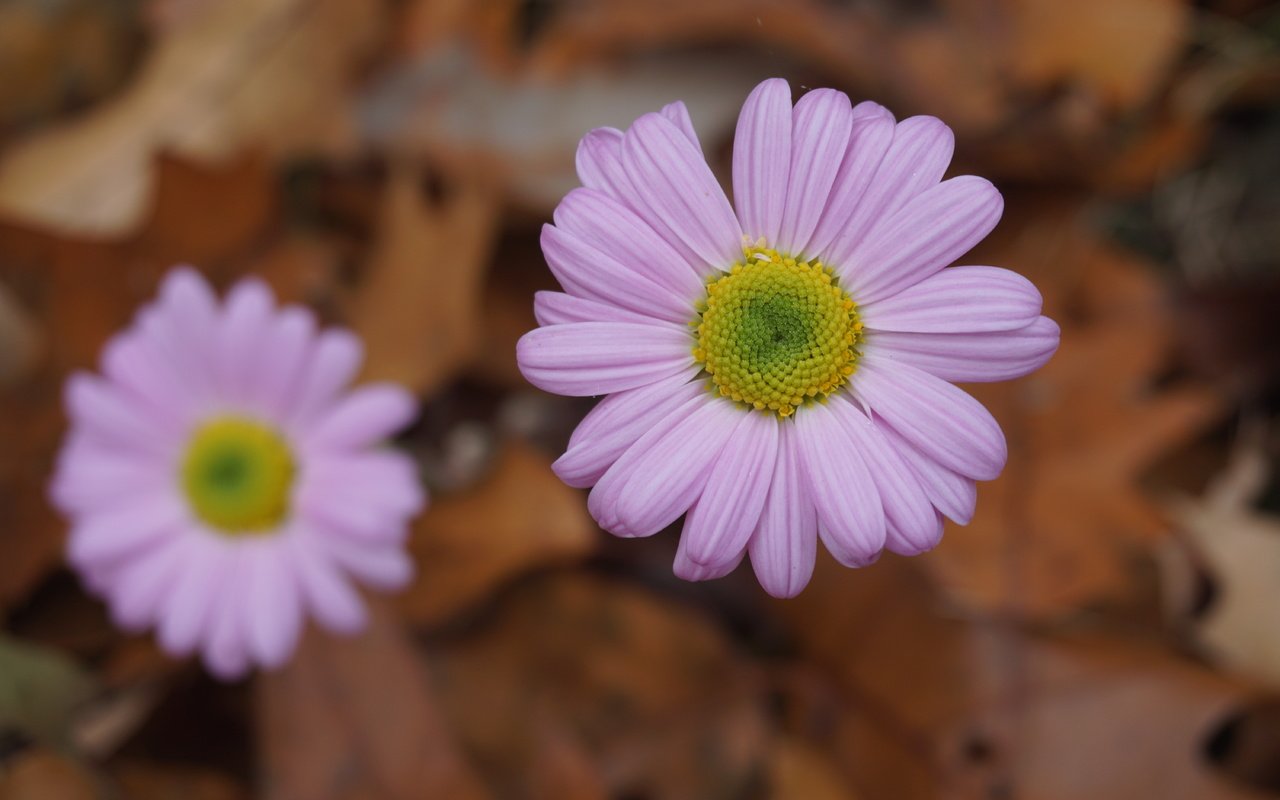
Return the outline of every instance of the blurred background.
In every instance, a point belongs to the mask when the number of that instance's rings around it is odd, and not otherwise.
[[[0,21],[0,798],[378,798],[665,798],[1099,800],[1280,797],[1280,66],[1280,4],[1246,0],[2,0]],[[582,492],[562,486],[548,467],[592,401],[548,396],[524,384],[515,366],[514,340],[533,325],[531,293],[554,285],[536,245],[540,226],[571,186],[577,138],[683,98],[718,174],[726,177],[736,112],[751,86],[767,75],[882,102],[899,115],[939,115],[957,134],[956,172],[988,176],[1007,198],[1004,222],[965,262],[1007,266],[1033,278],[1063,331],[1061,350],[1043,371],[1017,382],[971,387],[1009,433],[1010,465],[1001,479],[981,486],[977,518],[928,555],[846,572],[823,556],[811,586],[796,601],[771,601],[744,566],[724,581],[688,585],[670,575],[677,532],[618,542],[593,525]],[[411,536],[420,578],[406,593],[380,601],[372,630],[356,641],[310,635],[287,669],[228,686],[160,653],[149,638],[120,634],[62,563],[64,524],[47,505],[44,488],[64,423],[58,393],[68,370],[93,366],[101,348],[175,262],[195,263],[221,287],[250,272],[365,337],[368,377],[402,381],[423,398],[422,420],[400,443],[417,458],[434,500]]]

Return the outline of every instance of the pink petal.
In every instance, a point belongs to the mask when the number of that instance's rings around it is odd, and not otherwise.
[[[740,561],[751,535],[759,520],[773,475],[778,446],[779,424],[775,417],[757,412],[746,412],[741,418],[715,460],[705,487],[687,515],[682,534],[688,557],[694,562],[712,567]]]
[[[257,278],[246,278],[237,283],[229,292],[221,321],[221,328],[215,343],[215,351],[220,393],[224,400],[238,404],[252,403],[255,373],[270,324],[275,303],[273,294],[265,282]]]
[[[862,319],[867,327],[876,330],[928,333],[975,333],[1014,330],[1028,326],[1040,315],[1042,296],[1031,282],[1015,272],[990,266],[961,266],[943,270],[891,296],[863,306]]]
[[[575,429],[565,453],[551,467],[566,484],[577,488],[586,488],[595,484],[614,462],[659,420],[692,398],[708,391],[700,382],[691,382],[696,371],[689,370],[645,386],[612,394],[595,406]]]
[[[668,526],[687,510],[701,494],[710,476],[715,459],[747,412],[722,399],[711,399],[680,420],[665,436],[646,444],[643,439],[634,446],[645,448],[628,471],[625,488],[619,493],[616,510],[621,529],[627,536],[649,536]],[[620,460],[614,468],[621,466]]]
[[[794,108],[790,172],[781,227],[778,236],[778,249],[794,254],[804,252],[824,209],[848,144],[852,126],[852,114],[848,98],[844,93],[830,89],[815,89],[802,96]]]
[[[188,386],[181,374],[171,369],[166,360],[156,352],[152,342],[143,333],[132,331],[115,337],[105,346],[101,360],[103,373],[128,401],[139,406],[152,425],[163,428],[169,435],[181,436],[197,415],[197,410]]]
[[[744,556],[744,551],[739,551],[735,556],[713,566],[705,565],[693,560],[689,555],[688,546],[688,537],[681,535],[673,565],[673,573],[683,580],[694,582],[718,579],[730,574],[741,562]]]
[[[685,370],[693,364],[691,335],[687,332],[673,328],[629,323],[602,323],[582,322],[538,328],[524,335],[517,344],[517,358],[522,374],[535,386],[554,393],[575,396],[588,396],[606,394],[646,385]]]
[[[601,527],[617,535],[628,535],[617,515],[617,505],[637,462],[650,448],[696,410],[707,404],[719,401],[708,392],[699,391],[681,404],[674,403],[663,409],[666,413],[658,414],[644,433],[620,454],[616,460],[597,481],[588,498],[588,510]]]
[[[294,568],[295,575],[307,606],[320,624],[327,629],[342,634],[350,635],[362,631],[368,621],[364,606],[357,592],[337,568],[329,563],[328,557],[320,553],[314,535],[297,532],[288,538],[290,550],[289,559]]]
[[[661,115],[673,123],[688,139],[694,147],[700,149],[700,144],[686,105],[681,101],[675,101],[663,107],[660,111]]]
[[[1049,318],[1041,316],[1022,329],[983,333],[915,333],[879,331],[870,334],[866,345],[886,360],[911,365],[944,380],[954,382],[992,382],[1018,378],[1039,369],[1057,350],[1060,333],[1058,325]]]
[[[168,459],[147,456],[114,448],[110,445],[72,432],[58,455],[57,466],[50,487],[50,497],[58,508],[68,514],[90,511],[106,511],[122,505],[133,504],[144,498],[171,492],[173,485],[172,469]]]
[[[250,553],[247,548],[237,547],[229,551],[224,582],[218,600],[212,607],[212,617],[209,623],[209,634],[204,643],[203,659],[211,674],[223,680],[231,680],[241,677],[250,667],[250,650],[246,618],[251,600],[248,590]]]
[[[304,434],[301,447],[308,452],[353,450],[365,448],[382,441],[406,427],[417,416],[418,408],[415,396],[395,383],[376,383],[358,387],[350,392],[324,413],[316,417],[313,427]]]
[[[636,191],[636,201],[644,205],[670,231],[709,266],[719,268],[727,267],[741,258],[742,233],[732,209],[701,153],[674,124],[660,115],[650,113],[638,119],[623,138],[623,165]]]
[[[556,226],[638,274],[657,284],[684,301],[679,309],[678,321],[688,321],[694,301],[704,292],[703,281],[682,255],[629,208],[601,192],[589,189],[577,189],[570,192],[556,208],[554,216]],[[602,274],[594,280],[607,279]]]
[[[827,254],[834,242],[848,230],[852,219],[869,187],[880,164],[894,137],[895,122],[891,113],[877,104],[863,102],[851,111],[852,124],[847,147],[831,188],[829,197],[804,253],[821,258],[835,266],[840,265]],[[871,218],[867,216],[865,224],[870,224]]]
[[[372,546],[343,537],[327,537],[325,543],[327,551],[336,563],[363,583],[373,588],[386,591],[402,589],[412,581],[415,571],[414,564],[400,545],[388,546]]]
[[[219,600],[230,564],[228,543],[217,535],[200,535],[190,536],[186,560],[178,566],[174,588],[161,613],[158,629],[158,640],[165,651],[176,656],[187,656],[210,634],[213,609]]]
[[[1002,215],[1003,201],[998,191],[985,179],[972,176],[961,176],[944,182],[920,194],[860,242],[840,264],[851,294],[859,303],[870,304],[889,297],[935,274],[981,241],[994,227]]]
[[[369,507],[387,518],[408,517],[417,514],[425,506],[425,497],[414,462],[402,454],[388,450],[371,450],[366,452],[334,454],[320,454],[307,459],[301,478],[303,485],[298,492],[300,497],[315,493],[327,502]]]
[[[863,565],[884,547],[886,532],[885,517],[879,494],[868,467],[854,441],[831,409],[819,403],[814,403],[797,410],[795,417],[795,431],[809,494],[817,510],[820,536],[838,562],[848,565]]]
[[[592,246],[582,239],[554,226],[544,225],[541,238],[541,246],[551,271],[563,288],[570,294],[609,303],[648,316],[675,322],[686,322],[693,317],[693,297],[682,295],[658,283],[635,268]]]
[[[534,296],[534,316],[539,325],[544,326],[574,322],[633,322],[645,324],[671,324],[655,318],[621,308],[610,303],[574,296],[563,292],[547,291],[537,291]]]
[[[216,296],[204,278],[192,268],[184,266],[171,270],[162,282],[156,303],[139,314],[137,325],[171,369],[184,376],[193,397],[210,398],[215,380],[214,350],[221,313]]]
[[[348,331],[339,329],[322,331],[316,339],[296,385],[293,406],[287,418],[291,428],[305,427],[315,415],[327,411],[337,396],[355,377],[363,361],[363,346],[360,339]]]
[[[623,137],[622,131],[612,128],[598,128],[587,133],[580,142],[576,154],[576,169],[584,186],[601,191],[620,200],[634,195],[633,190],[623,168],[621,157]]]
[[[868,467],[875,483],[887,520],[887,545],[896,553],[914,555],[936,546],[940,528],[935,510],[914,472],[876,425],[862,410],[843,397],[834,397],[830,402],[832,410],[851,437]]]
[[[105,444],[109,443],[125,452],[168,458],[180,444],[178,432],[155,427],[145,409],[122,393],[119,388],[89,373],[76,373],[69,377],[64,387],[64,403],[77,431]]]
[[[163,540],[156,546],[139,551],[134,558],[122,563],[106,590],[110,602],[112,618],[119,627],[131,632],[142,631],[157,619],[166,599],[176,582],[178,568],[189,556],[190,536],[180,535]]]
[[[774,78],[760,83],[748,96],[741,110],[734,139],[732,180],[735,204],[743,231],[752,243],[762,237],[773,247],[777,242],[787,195],[788,178],[791,168],[792,108],[790,87],[784,79]]]
[[[976,480],[990,480],[998,476],[1007,458],[1007,446],[1001,429],[989,412],[975,399],[955,386],[905,364],[888,361],[868,352],[864,356],[853,379],[854,391],[877,416],[885,420],[897,433],[943,466]]]
[[[765,503],[756,529],[749,544],[751,562],[762,588],[775,598],[796,597],[809,581],[815,567],[817,540],[817,521],[816,510],[806,487],[794,423],[779,425],[779,450]]]
[[[135,502],[121,505],[115,509],[87,514],[74,525],[68,543],[68,560],[77,567],[82,568],[98,562],[117,560],[127,556],[136,556],[139,551],[153,549],[158,541],[173,537],[187,522],[187,511],[184,503],[171,490],[140,497]]]
[[[295,400],[295,392],[310,357],[317,330],[316,317],[308,310],[294,305],[281,310],[272,320],[261,345],[262,351],[254,377],[254,396],[256,405],[268,419],[282,419]]]
[[[889,426],[883,424],[879,428],[883,436],[892,443],[897,451],[910,466],[932,503],[940,512],[959,524],[964,525],[970,521],[976,508],[977,495],[975,481],[947,469],[912,445]]]
[[[249,551],[244,558],[245,601],[242,608],[249,652],[260,665],[270,669],[278,668],[286,663],[296,647],[302,629],[302,615],[298,586],[288,559],[288,549],[280,539],[247,543]]]
[[[954,148],[954,137],[948,127],[936,118],[920,116],[907,119],[896,125],[891,142],[879,163],[869,185],[826,250],[828,262],[844,274],[850,270],[861,242],[874,230],[880,227],[911,200],[940,181],[950,161]]]

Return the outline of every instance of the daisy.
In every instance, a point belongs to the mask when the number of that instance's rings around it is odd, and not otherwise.
[[[363,628],[366,613],[352,579],[380,589],[400,588],[413,576],[404,547],[408,519],[420,511],[425,501],[411,460],[378,444],[411,421],[417,410],[411,394],[387,383],[346,390],[362,361],[361,341],[345,330],[318,331],[314,315],[297,305],[277,309],[269,288],[256,278],[240,281],[221,305],[203,278],[191,268],[177,268],[163,280],[158,299],[137,314],[133,326],[108,342],[101,359],[101,375],[77,373],[66,382],[65,404],[71,422],[50,490],[54,501],[72,522],[67,556],[92,591],[104,597],[116,622],[130,631],[155,627],[161,647],[177,657],[199,650],[212,673],[225,678],[239,676],[253,666],[277,667],[289,659],[307,615],[332,631],[350,633]]]
[[[825,88],[806,93],[793,107],[788,83],[773,78],[755,88],[741,110],[734,143],[732,206],[709,169],[682,102],[640,117],[626,132],[605,128],[586,134],[577,153],[581,187],[566,195],[542,235],[543,251],[564,292],[541,292],[534,301],[539,327],[519,340],[518,357],[525,378],[543,390],[566,395],[607,395],[580,424],[554,470],[568,485],[592,488],[588,508],[603,528],[626,538],[652,535],[685,515],[674,570],[689,581],[724,576],[748,554],[762,587],[777,597],[795,596],[811,578],[819,540],[843,564],[855,567],[872,563],[883,549],[915,555],[938,544],[945,516],[964,525],[974,513],[977,480],[994,479],[1007,459],[1001,427],[981,404],[950,382],[1007,380],[1034,371],[1056,351],[1059,327],[1041,314],[1041,295],[1024,277],[994,266],[947,266],[986,236],[1002,216],[1003,198],[987,180],[969,175],[942,180],[953,152],[953,134],[940,120],[922,116],[897,122],[885,108]]]

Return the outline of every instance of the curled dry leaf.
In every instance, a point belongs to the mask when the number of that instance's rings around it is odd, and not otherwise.
[[[1173,320],[1162,288],[1148,265],[1100,241],[1082,222],[1082,207],[1070,202],[1048,205],[1028,199],[1010,201],[1015,216],[965,261],[1010,266],[1029,276],[1043,291],[1046,313],[1062,324],[1061,348],[1043,369],[1020,381],[967,387],[1001,421],[1011,444],[1009,462],[999,480],[980,485],[976,517],[966,528],[952,528],[939,548],[924,559],[952,599],[968,607],[1042,618],[1063,616],[1100,601],[1125,599],[1137,586],[1129,571],[1134,553],[1166,535],[1169,525],[1139,485],[1140,474],[1159,456],[1213,424],[1223,414],[1223,398],[1204,385],[1159,382],[1171,353]]]
[[[308,632],[291,662],[281,670],[261,676],[256,688],[264,797],[273,800],[357,800],[413,800],[424,797],[482,800],[490,795],[461,755],[437,707],[436,693],[425,666],[394,613],[381,603],[372,603],[369,628],[357,638],[335,637],[314,629]]]
[[[385,190],[376,240],[360,286],[344,303],[346,321],[364,340],[367,355],[363,378],[396,381],[420,394],[430,394],[467,362],[477,344],[481,319],[480,296],[493,240],[498,208],[490,192],[482,185],[472,182],[457,184],[442,202],[434,205],[425,195],[421,176],[412,169],[395,170]]]
[[[550,459],[524,443],[508,443],[486,481],[466,491],[434,498],[430,511],[417,519],[409,546],[418,568],[418,580],[396,600],[405,615],[419,624],[439,624],[457,612],[488,598],[494,590],[516,575],[537,567],[568,562],[585,556],[593,550],[597,530],[587,514],[581,493],[563,484],[550,470]]]
[[[384,12],[381,4],[329,0],[234,0],[203,4],[158,42],[129,90],[83,117],[35,134],[0,157],[0,213],[68,232],[121,235],[139,224],[154,193],[154,156],[168,150],[197,161],[223,163],[248,150],[277,155],[350,149],[354,139],[346,107],[353,68],[375,48]]]

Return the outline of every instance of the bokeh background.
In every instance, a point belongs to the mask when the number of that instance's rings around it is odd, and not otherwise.
[[[1280,380],[1280,5],[1252,0],[2,0],[0,21],[0,797],[8,798],[324,798],[791,799],[1188,800],[1280,797]],[[1005,221],[966,261],[1012,267],[1034,279],[1063,330],[1061,352],[1033,377],[972,389],[1008,431],[1011,455],[1004,477],[981,487],[977,518],[926,556],[842,571],[824,556],[806,593],[786,603],[765,597],[745,565],[727,579],[695,586],[671,577],[676,535],[615,542],[586,516],[584,493],[562,486],[547,468],[592,402],[544,395],[522,382],[513,357],[516,337],[533,326],[531,293],[554,285],[536,245],[540,226],[575,180],[572,157],[579,136],[683,98],[718,174],[726,175],[737,108],[758,79],[778,75],[801,88],[827,86],[952,124],[959,144],[952,172],[986,175],[1005,192]],[[64,526],[43,491],[62,429],[59,388],[69,370],[92,366],[102,345],[178,261],[196,264],[221,287],[250,272],[366,338],[367,377],[401,380],[422,397],[422,420],[400,442],[418,461],[434,502],[412,531],[419,578],[405,593],[378,602],[374,627],[357,641],[310,635],[286,669],[227,686],[114,628],[62,562]]]

